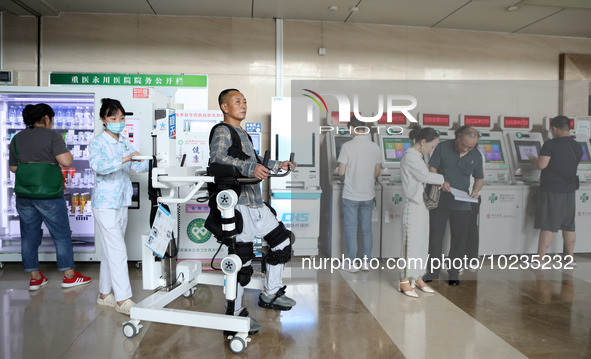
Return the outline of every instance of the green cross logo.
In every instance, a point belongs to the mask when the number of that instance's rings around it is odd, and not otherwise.
[[[496,194],[492,193],[491,194],[488,199],[490,199],[488,200],[492,203],[495,203],[496,200],[498,200],[498,198]]]
[[[582,203],[586,203],[589,199],[590,197],[585,193],[583,193],[580,197],[580,198],[582,202]]]
[[[200,244],[207,242],[213,235],[204,227],[205,220],[201,218],[197,218],[192,220],[187,227],[187,234],[190,240],[195,243]]]
[[[398,204],[402,201],[402,197],[397,193],[393,198],[392,196],[392,202],[397,205]]]

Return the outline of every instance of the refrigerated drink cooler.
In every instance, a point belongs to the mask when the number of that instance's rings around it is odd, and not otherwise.
[[[9,143],[15,135],[26,127],[23,121],[22,112],[26,104],[46,103],[54,109],[55,113],[53,129],[62,135],[67,146],[74,158],[72,166],[62,168],[66,186],[64,193],[69,212],[69,217],[75,254],[78,260],[97,260],[94,236],[94,221],[90,207],[94,175],[89,166],[88,146],[94,135],[94,111],[95,97],[91,94],[0,93],[0,142],[2,157],[0,164],[0,177],[2,182],[0,206],[2,210],[0,224],[0,261],[19,261],[21,248],[19,218],[15,207],[16,197],[14,190],[15,175],[8,169]],[[48,229],[43,225],[43,238],[39,253],[40,260],[55,260],[55,248]]]
[[[66,184],[65,197],[69,210],[69,218],[72,234],[75,261],[100,261],[101,251],[100,238],[95,237],[94,219],[91,208],[94,183],[94,174],[89,165],[89,144],[96,134],[102,133],[102,124],[99,120],[98,112],[101,105],[101,99],[107,97],[119,99],[126,110],[130,112],[126,117],[126,128],[124,132],[138,152],[149,155],[152,151],[151,132],[153,124],[153,109],[165,107],[168,102],[168,97],[153,88],[140,89],[145,96],[136,97],[133,87],[86,86],[66,87],[55,86],[49,87],[0,87],[0,180],[2,185],[0,191],[0,269],[3,262],[21,262],[20,228],[18,214],[15,208],[14,182],[15,178],[8,167],[9,145],[11,138],[25,128],[22,118],[22,111],[27,104],[47,103],[54,109],[55,113],[53,129],[62,135],[75,160],[70,167],[61,167]],[[149,220],[150,206],[147,197],[147,173],[136,174],[132,171],[130,175],[134,190],[134,195],[128,214],[128,226],[125,238],[129,261],[140,261],[142,254],[141,235],[149,233]],[[54,245],[47,228],[43,225],[43,238],[39,253],[39,261],[56,261]]]

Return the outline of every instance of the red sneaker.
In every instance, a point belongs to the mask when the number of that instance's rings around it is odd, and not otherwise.
[[[37,290],[44,286],[48,283],[48,279],[47,278],[43,276],[43,271],[40,272],[41,278],[39,279],[31,279],[29,283],[29,290]]]
[[[89,277],[84,276],[79,272],[75,272],[73,277],[68,279],[65,275],[61,286],[65,288],[67,288],[85,284],[89,283],[92,279]]]

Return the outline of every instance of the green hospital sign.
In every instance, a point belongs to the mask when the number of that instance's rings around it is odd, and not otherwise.
[[[156,75],[134,74],[104,74],[82,73],[50,73],[50,85],[67,85],[116,86],[138,86],[161,87],[207,87],[207,75]]]

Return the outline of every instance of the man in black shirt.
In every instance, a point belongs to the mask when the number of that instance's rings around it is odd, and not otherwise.
[[[451,244],[448,256],[451,264],[457,259],[462,260],[465,254],[466,243],[468,239],[468,229],[470,225],[470,215],[472,208],[470,203],[456,200],[450,192],[452,187],[465,192],[469,191],[471,177],[474,177],[474,184],[470,197],[479,199],[479,193],[484,183],[482,155],[477,148],[479,136],[478,131],[470,127],[466,127],[457,133],[456,139],[443,142],[436,147],[429,162],[430,171],[442,174],[445,179],[437,208],[430,211],[429,258],[427,275],[423,277],[424,282],[428,282],[439,277],[439,268],[433,268],[431,260],[437,258],[442,258],[442,248],[444,233],[449,220],[450,226]],[[448,271],[448,284],[455,286],[460,284],[458,267],[452,264]]]
[[[538,260],[542,263],[546,262],[544,257],[553,240],[555,234],[558,230],[562,230],[564,245],[564,250],[567,255],[573,255],[576,240],[575,229],[575,192],[578,188],[577,167],[583,155],[582,147],[570,136],[570,119],[565,116],[556,116],[551,120],[550,130],[553,138],[545,142],[541,149],[538,158],[530,158],[530,162],[541,169],[540,188],[540,194],[536,209],[536,215],[534,221],[534,228],[541,230],[539,238],[538,251]]]

